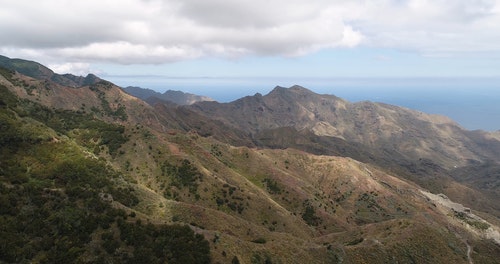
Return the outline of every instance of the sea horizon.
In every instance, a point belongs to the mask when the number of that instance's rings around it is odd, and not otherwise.
[[[230,102],[246,96],[251,96],[257,93],[264,95],[268,93],[277,86],[288,87],[295,85],[300,85],[317,93],[333,95],[351,102],[368,101],[384,103],[400,106],[428,113],[448,116],[466,129],[473,130],[495,131],[500,130],[500,77],[400,77],[396,78],[384,77],[366,77],[362,78],[346,77],[327,78],[315,77],[304,78],[300,77],[178,77],[156,76],[117,76],[110,75],[102,77],[122,87],[135,86],[151,89],[162,93],[168,90],[175,90],[193,94],[207,96],[221,103]]]

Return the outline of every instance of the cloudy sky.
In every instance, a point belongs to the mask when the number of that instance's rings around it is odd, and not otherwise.
[[[81,1],[59,0],[0,0],[0,54],[38,61],[61,73],[85,74],[91,71],[101,75],[155,75],[179,77],[253,77],[400,77],[439,76],[453,77],[472,76],[500,76],[500,0],[194,0],[89,0]]]

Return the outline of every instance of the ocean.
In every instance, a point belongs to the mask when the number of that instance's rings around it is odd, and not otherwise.
[[[138,86],[155,90],[161,92],[168,90],[179,90],[185,92],[208,96],[220,102],[227,102],[258,93],[264,95],[268,93],[276,86],[289,87],[295,85],[300,85],[317,93],[335,95],[351,102],[368,101],[379,102],[401,106],[431,114],[440,114],[450,117],[466,129],[473,130],[479,129],[489,131],[500,130],[500,78],[288,78],[271,77],[247,78],[213,78],[209,77],[195,78],[175,78],[160,76],[105,76],[105,78],[123,87],[130,86]]]

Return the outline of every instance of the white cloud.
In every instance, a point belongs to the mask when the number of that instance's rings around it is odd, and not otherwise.
[[[27,0],[3,1],[0,11],[0,52],[6,55],[15,54],[31,54],[30,58],[61,64],[79,61],[86,63],[104,61],[126,64],[155,64],[211,56],[232,58],[250,55],[283,56],[300,56],[325,48],[352,48],[360,45],[413,50],[428,55],[495,51],[500,51],[500,0],[350,0],[313,0],[309,1],[299,0],[91,0],[81,1],[57,0],[31,1]]]
[[[396,5],[394,1],[374,1],[369,5],[364,6],[360,15],[352,22],[356,27],[361,28],[361,32],[366,36],[366,44],[373,46],[416,50],[424,54],[496,51],[500,51],[500,13],[497,8],[500,2],[496,0],[457,0],[453,1],[439,0],[410,0],[406,1],[399,1]]]
[[[343,37],[341,42],[341,46],[353,47],[361,43],[364,37],[360,32],[353,30],[350,26],[346,26],[343,30]]]
[[[120,41],[121,42],[103,43],[93,43],[89,45],[81,47],[73,47],[54,50],[53,52],[61,56],[83,60],[89,60],[108,61],[125,64],[131,63],[135,61],[145,61],[152,64],[157,63],[176,61],[184,59],[192,59],[200,56],[199,51],[188,46],[169,46],[155,45],[133,44],[128,42]]]
[[[62,74],[68,73],[72,73],[79,76],[85,76],[91,72],[95,73],[96,72],[91,71],[90,64],[88,63],[80,63],[76,62],[78,63],[73,63],[53,64],[49,64],[48,67],[57,73]]]

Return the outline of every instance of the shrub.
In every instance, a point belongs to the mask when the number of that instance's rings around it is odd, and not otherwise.
[[[317,216],[316,217],[315,211],[313,206],[309,204],[307,204],[304,212],[302,215],[303,220],[309,225],[313,226],[317,226],[321,223],[321,219]]]
[[[259,238],[252,240],[253,243],[264,244],[267,242],[266,239],[261,237],[262,238]]]

